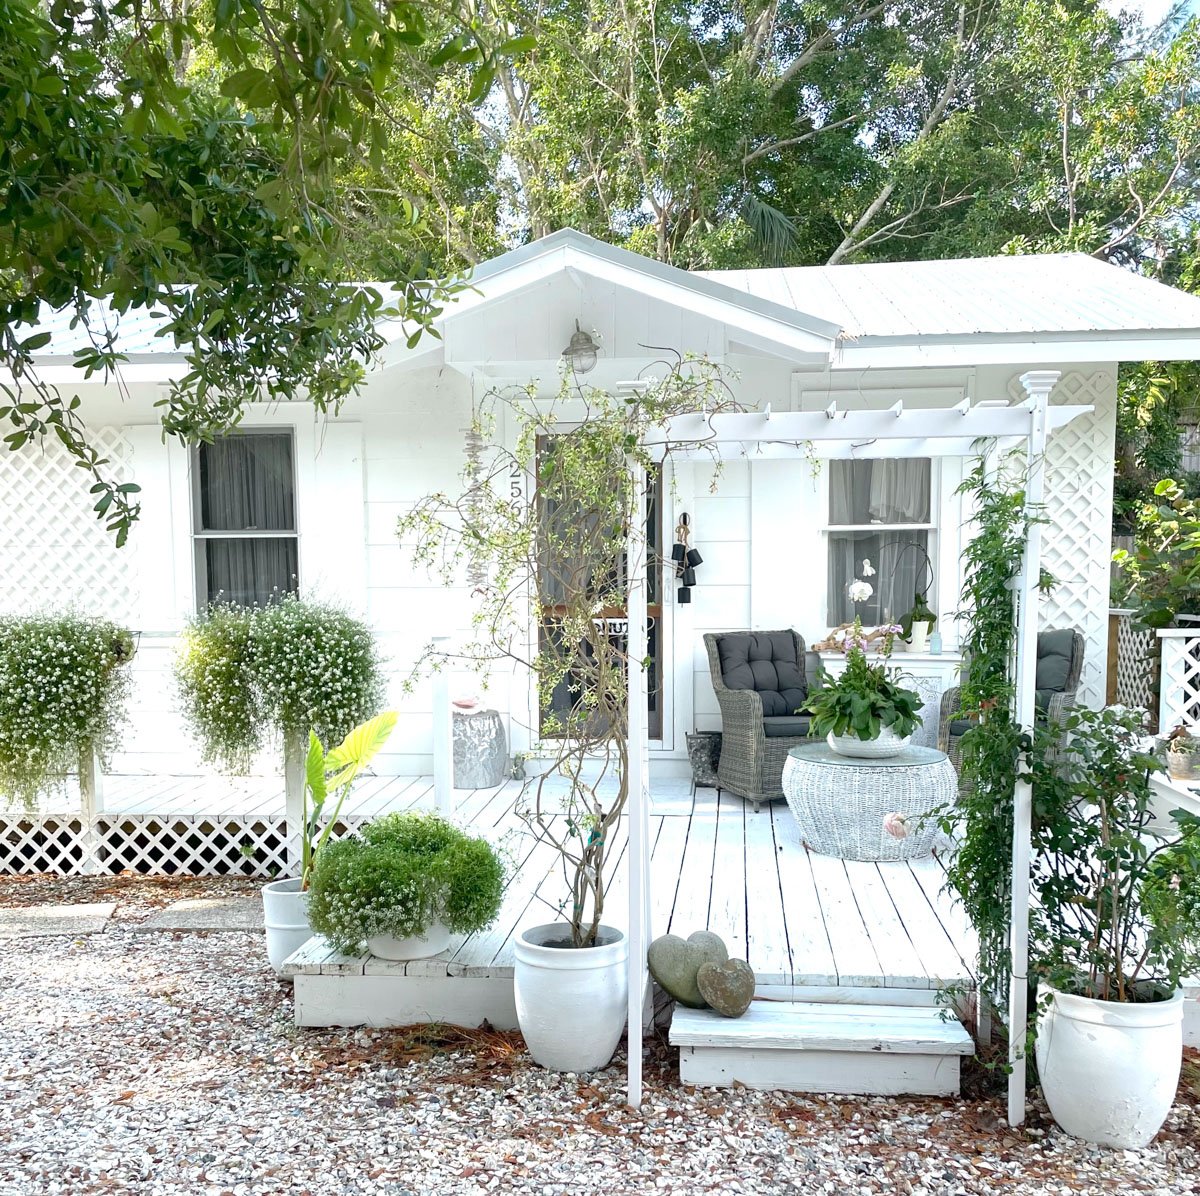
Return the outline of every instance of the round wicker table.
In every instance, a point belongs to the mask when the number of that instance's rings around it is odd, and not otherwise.
[[[818,853],[846,859],[890,861],[930,855],[940,835],[936,819],[920,817],[956,799],[958,778],[946,754],[928,747],[909,746],[895,756],[874,759],[854,758],[837,754],[821,740],[791,748],[783,772],[782,787],[804,843]],[[897,838],[884,829],[884,817],[892,812],[906,816],[907,837]]]

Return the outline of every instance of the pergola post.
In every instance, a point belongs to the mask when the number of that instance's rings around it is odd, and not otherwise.
[[[628,924],[627,1100],[631,1107],[640,1108],[642,1097],[642,1050],[643,1012],[647,975],[649,886],[647,785],[648,779],[647,673],[645,666],[648,638],[647,599],[647,546],[643,519],[633,518],[627,547],[628,621],[626,645],[627,661],[627,712],[628,722],[627,759],[629,863]],[[646,470],[640,460],[629,458],[629,479],[638,511],[646,489]]]
[[[1035,684],[1038,624],[1036,601],[1041,569],[1042,509],[1044,493],[1048,398],[1060,375],[1058,371],[1030,371],[1019,378],[1031,402],[1027,443],[1028,467],[1025,491],[1026,511],[1029,516],[1027,538],[1014,593],[1016,621],[1016,719],[1025,737],[1033,737],[1036,715]],[[1025,1120],[1026,1059],[1025,1035],[1028,1013],[1028,969],[1032,788],[1029,778],[1030,757],[1024,750],[1018,760],[1018,778],[1014,790],[1011,890],[1009,1034],[1008,1122],[1015,1127]]]
[[[453,755],[452,716],[447,659],[447,646],[451,640],[448,635],[433,636],[434,653],[441,656],[432,679],[432,743],[435,810],[441,815],[448,816],[453,812]]]

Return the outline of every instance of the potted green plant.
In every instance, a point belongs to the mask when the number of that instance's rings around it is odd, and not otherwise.
[[[1173,729],[1167,739],[1165,754],[1168,773],[1172,779],[1188,781],[1195,779],[1200,765],[1200,738],[1193,734],[1184,726],[1180,725]]]
[[[832,749],[844,755],[862,757],[888,757],[903,750],[922,721],[920,710],[922,700],[919,694],[902,686],[900,674],[889,670],[888,662],[892,638],[901,628],[889,625],[880,640],[881,661],[871,664],[866,655],[868,640],[857,618],[844,642],[846,653],[845,668],[834,678],[823,670],[800,712],[808,712],[811,717],[809,735],[824,736]]]
[[[315,867],[337,821],[344,802],[356,778],[385,744],[397,721],[396,712],[385,712],[353,728],[338,745],[327,753],[315,732],[311,732],[305,766],[303,811],[300,828],[301,842],[301,876],[273,881],[263,887],[264,921],[269,961],[278,975],[284,961],[313,935],[308,914],[309,890]],[[326,815],[326,809],[332,802],[332,809]]]
[[[1056,1122],[1069,1133],[1101,1145],[1137,1150],[1150,1142],[1161,1127],[1174,1098],[1182,1057],[1182,975],[1195,960],[1198,926],[1179,914],[1200,907],[1200,841],[1194,817],[1174,812],[1184,831],[1174,837],[1164,836],[1153,821],[1151,776],[1162,766],[1142,736],[1143,713],[1114,707],[1099,711],[1077,709],[1068,720],[1069,740],[1063,748],[1058,730],[1040,732],[1033,756],[1034,820],[1032,847],[1031,961],[1040,980],[1036,1052],[1041,1088]]]
[[[528,780],[514,808],[533,838],[556,853],[564,884],[556,900],[543,885],[537,896],[548,907],[548,919],[521,928],[516,939],[515,985],[518,1021],[534,1061],[558,1071],[588,1071],[608,1065],[626,1025],[628,944],[626,932],[605,914],[619,854],[619,834],[630,792],[628,742],[630,669],[645,668],[646,645],[628,646],[628,589],[623,555],[635,528],[644,528],[659,463],[643,445],[648,433],[668,427],[673,417],[736,410],[718,368],[702,360],[680,362],[634,396],[612,395],[565,373],[555,398],[540,397],[536,388],[499,390],[481,398],[473,430],[489,453],[466,467],[461,496],[431,495],[400,521],[399,536],[415,545],[415,558],[453,586],[466,566],[479,577],[473,589],[475,638],[460,653],[485,671],[499,665],[529,677],[537,716],[535,751],[539,772]],[[495,443],[495,428],[507,429],[503,443]],[[495,488],[497,478],[507,479],[503,495]]]
[[[488,927],[499,914],[506,872],[498,854],[484,839],[472,837],[434,813],[393,813],[365,825],[357,835],[331,844],[318,854],[312,876],[308,913],[313,928],[344,953],[357,954],[366,949],[378,957],[391,960],[422,958],[446,951],[452,934],[471,934]]]

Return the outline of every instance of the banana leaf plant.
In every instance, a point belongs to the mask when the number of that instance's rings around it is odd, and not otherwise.
[[[306,761],[301,854],[301,890],[307,890],[319,854],[327,841],[351,787],[357,776],[384,746],[397,721],[397,712],[387,711],[359,725],[349,732],[340,744],[327,752],[315,732],[311,731]],[[332,798],[333,807],[327,818],[324,811]]]

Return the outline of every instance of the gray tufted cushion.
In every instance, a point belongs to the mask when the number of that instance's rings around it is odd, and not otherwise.
[[[1046,704],[1041,698],[1041,694],[1060,693],[1065,691],[1071,667],[1074,632],[1070,629],[1041,632],[1038,636],[1035,687],[1039,692],[1039,703]]]
[[[807,698],[807,684],[802,660],[797,660],[796,639],[790,634],[736,633],[722,636],[717,642],[723,681],[730,690],[753,690],[761,695],[764,717],[792,716]]]
[[[810,717],[806,715],[794,715],[791,716],[764,717],[763,721],[764,733],[767,738],[797,738],[809,735]]]

